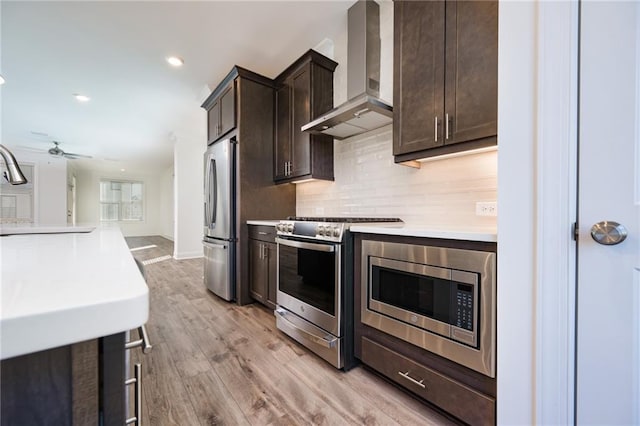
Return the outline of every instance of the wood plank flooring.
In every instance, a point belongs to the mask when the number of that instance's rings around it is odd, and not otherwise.
[[[276,329],[274,313],[257,304],[242,307],[223,301],[205,289],[203,282],[203,259],[178,260],[171,259],[145,265],[144,270],[150,293],[150,315],[147,328],[154,349],[145,356],[138,350],[132,351],[132,364],[141,361],[143,366],[143,422],[152,425],[346,425],[450,425],[451,421],[359,365],[346,373],[337,370]],[[174,253],[172,242],[161,237],[128,237],[127,242],[130,248],[152,245],[158,246],[131,252],[134,257],[143,261]]]

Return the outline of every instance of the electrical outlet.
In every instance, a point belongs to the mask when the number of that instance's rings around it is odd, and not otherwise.
[[[497,216],[497,202],[493,201],[494,202],[476,202],[476,216]]]

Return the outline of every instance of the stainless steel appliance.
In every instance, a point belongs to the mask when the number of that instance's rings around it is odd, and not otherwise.
[[[204,154],[205,179],[204,186],[204,237],[203,241],[205,262],[204,271],[204,279],[206,287],[215,294],[228,301],[235,299],[235,261],[237,249],[237,242],[235,230],[235,163],[236,144],[233,139],[225,139],[212,144]]]
[[[393,115],[393,108],[385,101],[380,98],[380,48],[381,44],[380,35],[380,7],[376,2],[367,0],[359,0],[348,9],[347,41],[347,95],[348,101],[326,113],[309,123],[302,126],[302,131],[332,135],[336,139],[340,140],[372,130],[392,123]]]
[[[348,228],[354,223],[391,222],[400,222],[400,219],[366,218],[310,218],[294,217],[279,223],[276,227],[278,285],[276,314],[278,328],[317,354],[337,368],[349,369],[354,365],[353,344],[353,240]]]
[[[496,293],[496,253],[479,251],[375,241],[366,240],[362,244],[361,322],[491,377],[495,377]]]

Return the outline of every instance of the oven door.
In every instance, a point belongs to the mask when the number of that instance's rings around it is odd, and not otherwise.
[[[325,244],[281,238],[276,238],[277,246],[277,259],[278,283],[277,304],[296,314],[337,337],[341,337],[340,322],[340,251],[340,244]]]

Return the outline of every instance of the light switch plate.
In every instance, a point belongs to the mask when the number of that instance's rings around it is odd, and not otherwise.
[[[493,201],[489,202],[476,202],[476,216],[497,216],[497,202]]]

